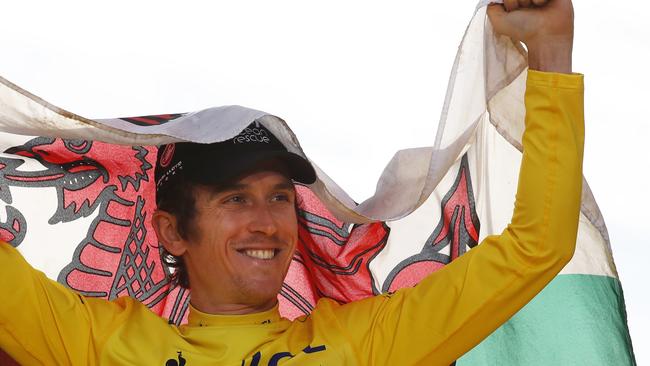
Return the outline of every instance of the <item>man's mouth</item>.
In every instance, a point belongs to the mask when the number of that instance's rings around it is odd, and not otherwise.
[[[272,259],[276,256],[275,255],[280,251],[276,249],[245,249],[240,251],[240,253],[242,253],[249,257],[257,259],[268,260]]]

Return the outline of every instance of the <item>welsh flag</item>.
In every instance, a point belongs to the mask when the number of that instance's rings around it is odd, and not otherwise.
[[[319,176],[316,184],[296,187],[300,197],[299,244],[279,298],[282,315],[291,319],[310,312],[322,296],[346,303],[414,284],[478,245],[485,236],[499,233],[511,217],[520,162],[525,110],[523,102],[527,64],[525,49],[508,39],[495,35],[485,15],[487,1],[479,2],[455,59],[437,132],[430,147],[398,151],[380,176],[374,196],[358,204],[313,162]],[[282,119],[264,112],[238,106],[220,107],[189,113],[93,120],[59,109],[0,77],[0,237],[19,249],[31,264],[55,280],[85,295],[110,299],[130,295],[147,305],[152,311],[179,325],[187,318],[190,291],[170,287],[164,278],[168,270],[160,262],[158,242],[149,220],[155,207],[153,175],[157,145],[179,141],[209,143],[232,138],[253,121],[259,121],[280,139],[290,151],[305,156],[298,139]],[[585,180],[576,255],[563,271],[529,304],[483,342],[456,362],[462,365],[635,365],[627,324],[623,296],[612,256],[605,222]],[[10,363],[6,356],[0,356],[0,364]],[[436,311],[433,303],[426,311]]]

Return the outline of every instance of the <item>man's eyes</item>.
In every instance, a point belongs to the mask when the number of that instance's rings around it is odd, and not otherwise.
[[[242,195],[231,195],[233,196],[228,196],[224,201],[224,203],[244,203],[246,202],[246,198]]]
[[[281,193],[274,195],[273,200],[276,201],[281,201],[290,202],[292,199],[292,195],[291,195],[284,193]]]
[[[242,204],[247,203],[251,201],[246,195],[237,194],[235,195],[231,195],[225,198],[222,202],[228,204],[228,203],[235,204]],[[276,193],[271,196],[271,202],[293,202],[294,195],[289,193]]]

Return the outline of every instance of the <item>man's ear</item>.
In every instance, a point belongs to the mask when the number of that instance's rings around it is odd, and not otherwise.
[[[160,243],[169,253],[175,256],[182,256],[186,250],[187,241],[182,238],[178,231],[178,229],[176,217],[168,212],[161,210],[157,210],[153,213],[152,220],[152,225]]]

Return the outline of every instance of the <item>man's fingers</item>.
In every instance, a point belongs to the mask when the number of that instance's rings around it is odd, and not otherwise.
[[[519,8],[519,0],[504,0],[503,6],[504,6],[506,11],[509,11],[507,12],[513,11]]]
[[[504,5],[507,11],[511,11],[516,10],[520,8],[528,8],[536,6],[537,7],[546,5],[550,0],[520,0],[514,1],[505,0]]]
[[[525,8],[531,7],[533,3],[532,4],[532,0],[519,0],[519,6]]]
[[[508,13],[504,5],[498,4],[493,4],[488,6],[487,13],[490,20],[494,29],[497,34],[507,35],[512,37],[517,33],[517,29],[514,28],[508,17]]]
[[[510,12],[522,8],[529,8],[535,6],[542,6],[548,3],[550,0],[504,0],[503,5],[505,7],[506,11]]]

